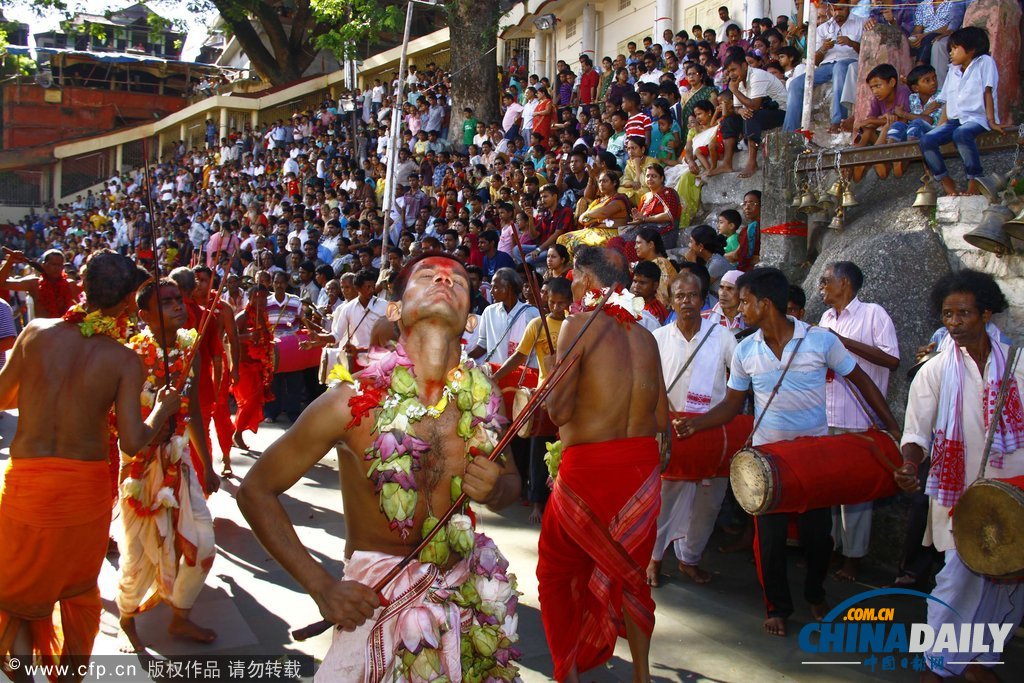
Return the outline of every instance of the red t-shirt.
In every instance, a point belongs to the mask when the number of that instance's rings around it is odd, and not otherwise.
[[[595,69],[591,70],[581,75],[580,86],[580,104],[591,104],[595,101],[597,89],[601,78]]]

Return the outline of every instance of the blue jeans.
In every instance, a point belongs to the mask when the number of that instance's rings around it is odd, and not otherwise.
[[[831,125],[839,125],[848,113],[841,103],[842,92],[850,65],[857,64],[856,60],[844,60],[844,61],[824,63],[817,66],[814,71],[813,80],[815,86],[831,81],[833,86],[831,113]],[[788,90],[786,117],[782,128],[789,133],[800,128],[802,113],[805,84],[805,77],[801,76],[794,80]]]
[[[979,153],[976,143],[976,137],[986,131],[985,127],[975,122],[962,123],[957,119],[949,119],[946,123],[931,130],[920,139],[920,146],[925,165],[937,181],[949,175],[939,147],[953,141],[964,164],[965,173],[968,179],[980,178],[983,174]]]
[[[918,140],[933,128],[930,123],[921,119],[915,119],[908,123],[902,122],[896,122],[888,129],[887,136],[890,142],[904,142],[908,140]]]

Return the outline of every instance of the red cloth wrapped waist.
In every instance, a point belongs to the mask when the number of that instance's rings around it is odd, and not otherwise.
[[[101,516],[110,517],[110,470],[107,460],[85,461],[54,457],[26,458],[13,457],[9,462],[0,494],[0,515],[33,527],[48,528],[81,524]]]
[[[616,638],[625,636],[623,613],[628,615],[649,636],[654,626],[654,605],[644,573],[653,548],[660,502],[659,451],[654,437],[639,437],[566,447],[564,451],[555,486],[543,518],[538,557],[538,575],[544,625],[555,666],[555,679],[563,680],[574,665],[582,672],[608,660],[613,655]]]

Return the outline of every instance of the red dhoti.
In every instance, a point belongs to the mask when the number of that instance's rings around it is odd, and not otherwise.
[[[652,553],[660,504],[659,450],[654,437],[640,437],[566,447],[555,484],[543,518],[537,566],[541,612],[557,680],[564,680],[575,666],[580,673],[609,660],[613,653],[617,636],[625,637],[624,613],[648,636],[653,632],[655,607],[644,571]]]
[[[265,396],[263,370],[262,362],[243,359],[239,365],[239,381],[231,388],[238,407],[235,419],[235,430],[240,433],[244,431],[251,431],[256,433],[261,422]]]
[[[220,384],[217,388],[214,399],[211,416],[224,463],[229,462],[234,428],[231,417],[230,407],[231,385],[231,378],[230,373],[225,362]],[[204,413],[204,420],[209,430],[209,423]],[[210,454],[212,459],[213,455],[212,448]]]
[[[60,659],[63,663],[80,664],[87,662],[99,629],[102,606],[97,582],[107,548],[110,522],[110,493],[107,461],[82,461],[50,457],[38,458],[14,458],[9,463],[0,497],[0,600],[0,656],[8,654],[15,637],[24,624],[28,624],[34,654],[48,664]],[[55,608],[59,605],[59,627],[55,622]]]

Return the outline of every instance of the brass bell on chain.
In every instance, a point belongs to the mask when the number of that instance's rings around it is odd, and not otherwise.
[[[913,207],[927,211],[937,206],[937,193],[929,176],[923,176],[922,180],[924,184],[917,191]]]
[[[1013,218],[1012,210],[1001,204],[992,204],[984,210],[982,221],[976,229],[964,235],[964,240],[977,248],[994,253],[1001,256],[1012,252],[1013,248],[1010,236],[1005,228],[1007,221]]]
[[[1003,227],[1007,234],[1016,239],[1024,241],[1024,208],[1013,218],[1007,220]]]
[[[828,213],[832,212],[837,207],[837,198],[835,193],[834,195],[831,191],[828,193],[822,193],[818,199],[818,205],[821,211]]]
[[[809,187],[808,187],[803,194],[801,198],[801,202],[798,208],[798,211],[809,214],[816,212],[818,208],[815,198]]]
[[[859,204],[853,192],[852,185],[847,185],[842,195],[842,199],[841,206],[844,208],[849,208],[858,206]]]
[[[995,173],[976,179],[976,182],[982,194],[991,202],[997,202],[1002,192],[1007,186],[1010,180],[1013,176],[1013,171],[1006,173]]]

